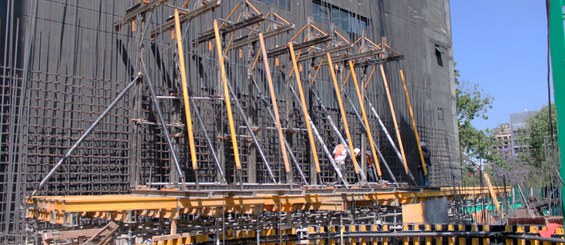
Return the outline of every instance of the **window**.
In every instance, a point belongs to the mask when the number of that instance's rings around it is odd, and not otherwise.
[[[438,107],[437,109],[438,113],[438,120],[444,120],[444,109],[442,107]]]
[[[368,23],[368,19],[348,11],[317,0],[312,0],[312,15],[314,19],[319,22],[327,24],[331,22],[335,24],[339,28],[340,28],[348,33],[352,39],[356,39],[367,29]]]
[[[437,62],[438,65],[442,67],[444,66],[443,63],[443,53],[444,53],[442,49],[439,45],[435,45],[435,54]]]
[[[329,23],[329,12],[330,14],[329,8],[318,3],[314,3],[312,7],[312,15],[314,19],[315,20],[322,23]]]
[[[271,5],[273,5],[281,9],[289,10],[290,12],[290,0],[257,0],[258,2],[262,2]]]

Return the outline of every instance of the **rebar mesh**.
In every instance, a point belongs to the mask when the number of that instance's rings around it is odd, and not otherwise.
[[[140,69],[140,59],[148,66],[149,74],[145,74],[155,85],[158,95],[173,97],[159,99],[187,181],[195,182],[195,173],[190,163],[177,61],[176,45],[167,32],[152,42],[142,37],[144,29],[155,29],[172,14],[171,8],[159,8],[142,17],[146,23],[135,32],[128,26],[117,32],[113,26],[136,1],[118,1],[8,0],[0,3],[0,32],[5,34],[0,42],[1,57],[0,72],[0,150],[0,233],[16,242],[25,237],[23,213],[19,205],[27,195]],[[63,165],[39,195],[67,195],[124,193],[137,186],[155,183],[178,182],[178,174],[174,170],[171,152],[155,114],[155,104],[150,98],[145,79],[130,91]],[[367,34],[374,40],[379,40],[381,35],[388,34],[390,45],[404,55],[410,93],[422,139],[428,142],[432,151],[431,183],[436,186],[457,185],[460,179],[458,144],[453,107],[451,61],[444,67],[431,67],[423,60],[436,58],[428,55],[432,41],[428,41],[427,29],[408,20],[374,16],[366,16],[370,24]],[[239,181],[236,175],[216,54],[207,42],[193,47],[192,41],[204,31],[209,30],[213,19],[225,17],[238,1],[225,1],[215,12],[194,20],[187,29],[184,42],[190,93],[195,99],[192,110],[198,110],[202,116],[203,126],[193,119],[200,182],[220,182],[217,167],[203,132],[210,135],[228,183]],[[232,101],[243,170],[242,182],[270,183],[269,174],[244,123],[244,119],[249,121],[277,181],[287,181],[275,124],[268,113],[270,99],[262,62],[248,74],[255,43],[230,52],[227,56],[228,79],[246,115],[242,117]],[[312,184],[325,184],[337,182],[334,170],[318,142],[317,146],[322,172],[316,177],[301,109],[291,93],[289,86],[297,87],[295,81],[289,78],[288,54],[270,62],[284,134],[308,182]],[[417,176],[418,156],[406,105],[397,72],[399,64],[391,63],[385,65],[412,175]],[[304,61],[301,72],[304,84],[314,82],[312,87],[343,134],[343,127],[328,69],[322,67],[316,81],[308,81],[310,61]],[[331,152],[339,139],[309,89],[304,86],[310,115]],[[383,153],[398,181],[408,182],[404,169],[374,117],[368,112],[374,139]],[[377,71],[370,81],[367,93],[391,134],[394,129],[381,79]],[[311,9],[309,2],[297,2],[290,6],[304,11],[280,11],[299,28],[306,23]],[[360,147],[363,135],[362,127],[348,102],[344,99],[350,129],[355,145]],[[266,41],[267,49],[285,44],[292,35],[286,33]],[[390,2],[386,10],[405,15],[406,2]],[[412,7],[427,15],[426,6],[441,0],[420,1]],[[357,107],[357,98],[350,81],[343,89]],[[348,182],[356,183],[352,163],[348,160],[347,171]],[[293,182],[303,182],[295,166],[291,161]],[[449,30],[448,20],[440,20],[433,24]],[[262,12],[272,7],[253,1]],[[268,105],[260,101],[259,92],[265,95]],[[250,77],[256,80],[261,92],[252,85]],[[362,4],[383,10],[363,0]],[[383,179],[391,179],[383,168]],[[337,75],[343,80],[346,68]],[[449,35],[429,39],[450,39]]]

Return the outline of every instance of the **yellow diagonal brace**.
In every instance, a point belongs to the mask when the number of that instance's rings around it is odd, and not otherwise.
[[[340,91],[339,86],[330,53],[327,53],[328,65],[330,69],[331,74],[336,95],[340,109],[340,113],[342,118],[343,125],[345,130],[346,136],[348,140],[349,153],[353,162],[354,166],[355,173],[359,175],[359,167],[356,159],[354,155],[353,154],[353,148],[354,150],[353,142],[349,129],[347,120],[346,113],[341,96],[341,92]]]
[[[417,146],[418,149],[421,162],[422,169],[425,176],[427,176],[428,175],[427,168],[424,158],[423,152],[421,146],[419,134],[418,132],[414,114],[409,95],[407,88],[407,86],[403,69],[399,69],[400,75],[403,85],[403,87],[407,104],[409,109],[409,113],[411,118],[413,130],[416,138]]]
[[[177,42],[179,61],[179,68],[181,76],[184,108],[185,110],[185,115],[189,144],[192,166],[195,171],[198,169],[196,154],[196,150],[194,140],[193,126],[192,124],[190,104],[189,100],[187,79],[186,75],[184,55],[182,43],[182,39],[181,26],[179,16],[179,11],[175,7],[174,11],[175,27],[175,33]]]
[[[364,102],[362,93],[361,93],[356,74],[353,63],[350,59],[349,64],[350,72],[352,76],[352,78],[355,88],[358,99],[362,114],[365,127],[367,131],[367,137],[369,141],[371,148],[372,155],[375,162],[374,163],[376,167],[377,173],[379,177],[382,176],[381,168],[380,167],[377,153],[376,152],[375,146],[368,119],[364,105]]]
[[[483,172],[483,179],[484,177],[486,184],[487,182],[488,189],[494,204],[496,208],[496,210],[500,215],[500,205],[495,191],[490,180],[490,179],[489,175],[485,172]]]
[[[269,89],[272,104],[275,118],[275,122],[277,129],[279,137],[279,141],[283,158],[285,170],[288,177],[291,171],[284,140],[284,135],[282,129],[276,98],[276,96],[273,83],[269,64],[263,36],[262,33],[259,33],[260,48],[261,48],[263,62],[265,67],[265,71]]]
[[[216,19],[214,19],[213,24],[216,43],[216,47],[218,58],[218,62],[220,66],[221,80],[223,85],[224,99],[226,105],[226,109],[228,117],[230,131],[233,150],[234,155],[235,163],[237,170],[241,170],[241,166],[238,147],[237,143],[236,134],[232,111],[227,81],[224,60],[219,32],[218,24]]]
[[[294,48],[292,42],[288,42],[290,54],[293,64],[293,68],[295,75],[299,94],[302,106],[302,110],[306,125],[311,149],[314,162],[317,174],[321,172],[316,146],[312,130],[310,123],[310,119],[306,103],[303,87],[300,76],[297,61],[295,54]]]
[[[401,153],[404,167],[407,175],[411,176],[407,163],[403,145],[399,128],[393,103],[390,91],[388,84],[388,81],[385,73],[383,64],[380,64],[379,67],[383,81],[383,82],[387,96],[388,101],[391,112],[392,117],[395,128],[395,131],[398,143]]]

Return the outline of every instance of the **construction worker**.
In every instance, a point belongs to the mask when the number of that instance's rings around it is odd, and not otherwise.
[[[346,168],[345,161],[348,153],[347,146],[341,143],[334,148],[333,153],[335,162],[337,163],[344,179],[346,178]],[[338,183],[339,184],[344,184],[342,180],[340,179],[339,178]],[[348,144],[348,140],[346,138],[345,143]]]
[[[420,143],[422,151],[424,158],[424,162],[425,162],[428,175],[429,175],[430,171],[431,163],[430,159],[431,155],[431,151],[430,150],[427,146],[426,142],[422,141]],[[421,181],[421,185],[427,187],[425,186],[429,186],[428,178],[429,177],[425,175],[421,164],[418,164],[418,168],[420,175]]]
[[[377,180],[376,176],[376,172],[374,164],[374,161],[371,153],[366,151],[365,154],[367,165],[367,181],[370,182],[376,182]],[[359,162],[360,160],[361,162],[361,156],[360,149],[356,148],[354,150],[354,153]]]

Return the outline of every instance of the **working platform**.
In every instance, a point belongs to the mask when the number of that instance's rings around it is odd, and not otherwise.
[[[134,220],[138,217],[144,217],[176,219],[179,215],[188,214],[195,214],[212,217],[217,217],[224,213],[247,214],[258,214],[264,212],[287,212],[291,213],[297,211],[345,211],[354,206],[358,207],[376,205],[398,206],[403,204],[420,203],[429,199],[439,198],[467,197],[483,194],[488,194],[488,188],[469,187],[463,188],[446,187],[438,188],[395,188],[373,189],[364,188],[354,189],[339,189],[331,187],[294,190],[260,189],[247,189],[243,194],[240,190],[218,192],[214,191],[144,190],[139,190],[127,195],[77,196],[36,196],[29,201],[28,218],[58,224],[74,226],[80,217],[125,222]],[[511,190],[495,186],[494,190],[498,193]]]

